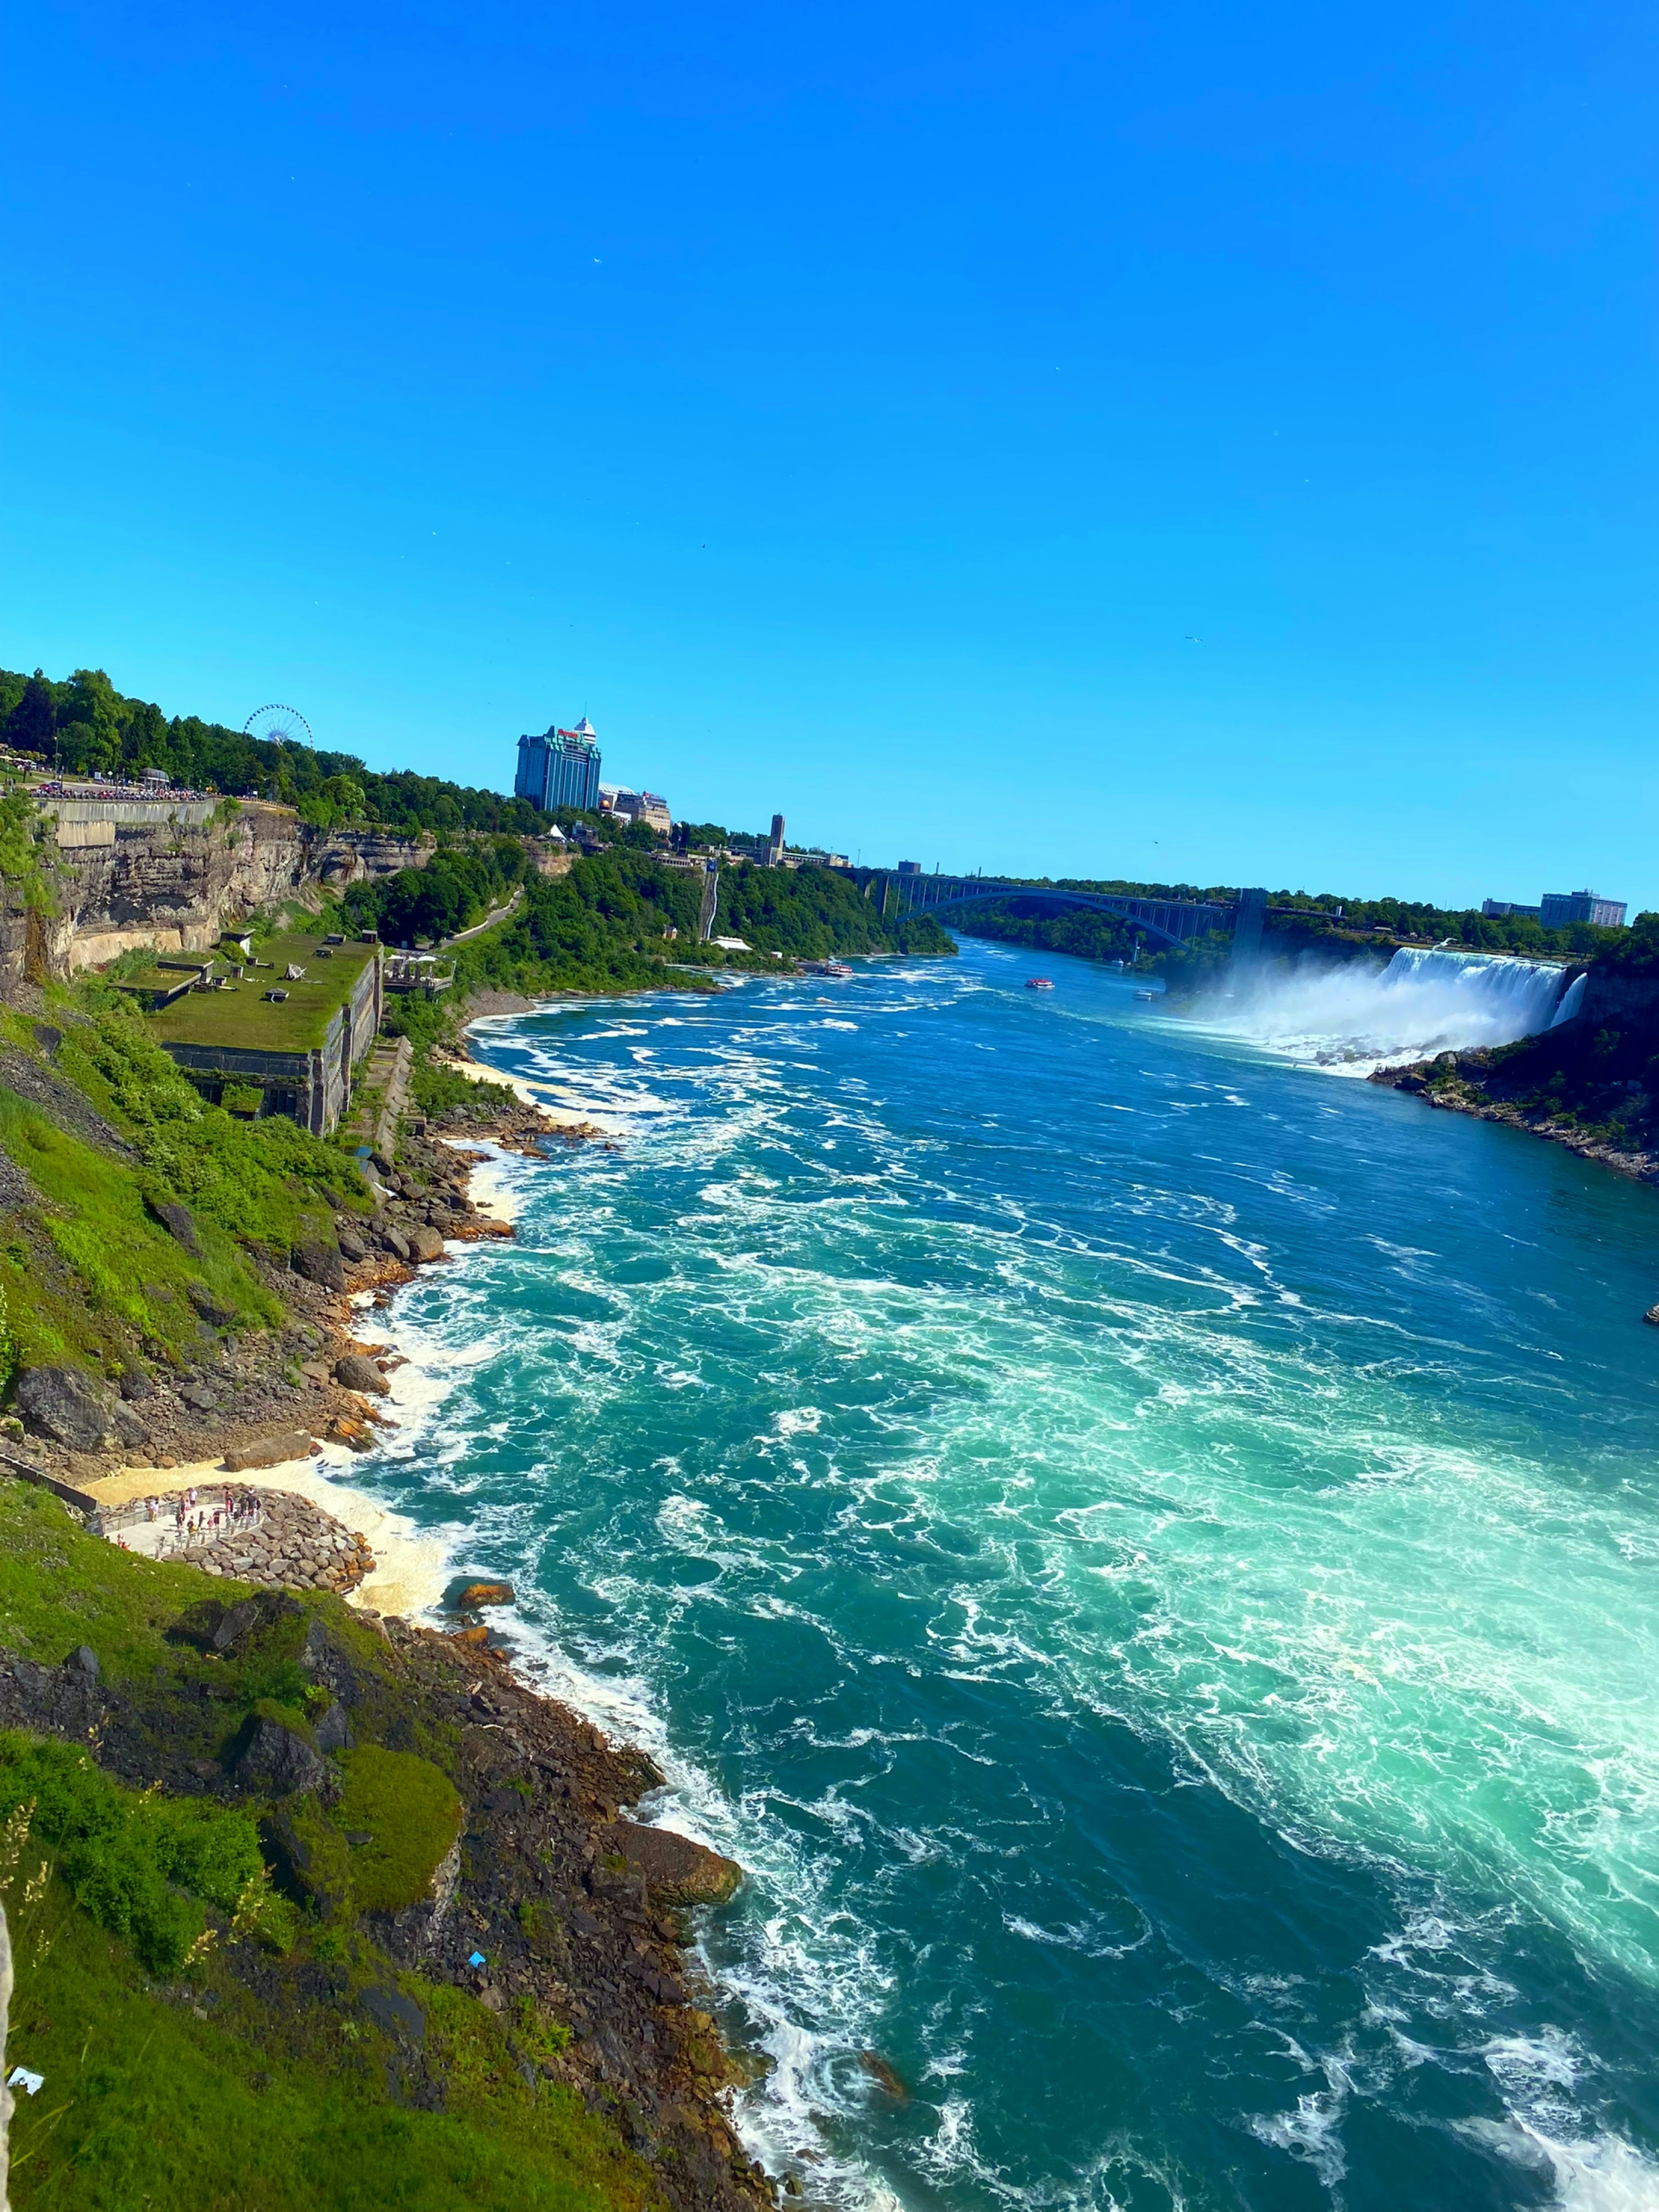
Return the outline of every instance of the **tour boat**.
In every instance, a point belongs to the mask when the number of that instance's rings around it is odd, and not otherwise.
[[[1052,990],[1054,987],[1052,980],[1045,976],[1037,976],[1027,979],[1026,988],[1033,990]]]

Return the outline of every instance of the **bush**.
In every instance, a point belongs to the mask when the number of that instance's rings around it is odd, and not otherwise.
[[[366,1746],[342,1755],[346,1786],[334,1813],[335,1825],[346,1834],[366,1833],[369,1841],[352,1847],[352,1887],[357,1905],[363,1911],[398,1911],[428,1896],[436,1870],[459,1835],[463,1814],[453,1784],[439,1768],[416,1755]]]
[[[229,1913],[263,1887],[264,1871],[257,1830],[244,1815],[213,1805],[126,1791],[95,1768],[86,1753],[67,1744],[34,1741],[10,1732],[0,1735],[0,1820],[22,1815],[29,1839],[54,1852],[58,1871],[88,1916],[108,1932],[126,1938],[146,1968],[161,1975],[177,1972],[204,1924],[198,1897]]]

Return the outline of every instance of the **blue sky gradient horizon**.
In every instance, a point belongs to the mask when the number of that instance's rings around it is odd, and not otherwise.
[[[543,11],[426,7],[27,8],[14,18],[5,97],[14,342],[5,351],[0,655],[9,666],[103,665],[121,689],[234,723],[270,697],[301,705],[327,745],[507,788],[517,733],[590,714],[612,776],[665,792],[677,813],[757,827],[782,806],[796,835],[885,860],[1480,900],[1584,884],[1657,908],[1656,717],[1655,19],[1630,9],[1109,7]]]

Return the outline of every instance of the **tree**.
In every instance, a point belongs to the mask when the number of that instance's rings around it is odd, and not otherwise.
[[[22,695],[4,722],[4,741],[18,750],[49,758],[52,753],[58,716],[52,690],[38,668],[24,686]]]

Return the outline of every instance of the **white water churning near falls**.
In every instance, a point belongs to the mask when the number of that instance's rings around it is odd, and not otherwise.
[[[1212,1011],[1214,1026],[1295,1058],[1358,1075],[1384,1063],[1427,1058],[1439,1052],[1501,1044],[1534,1035],[1576,1013],[1583,992],[1579,978],[1563,994],[1564,969],[1553,963],[1450,950],[1401,948],[1382,970],[1356,964],[1300,966],[1287,972],[1263,974],[1244,996],[1224,1000]]]

